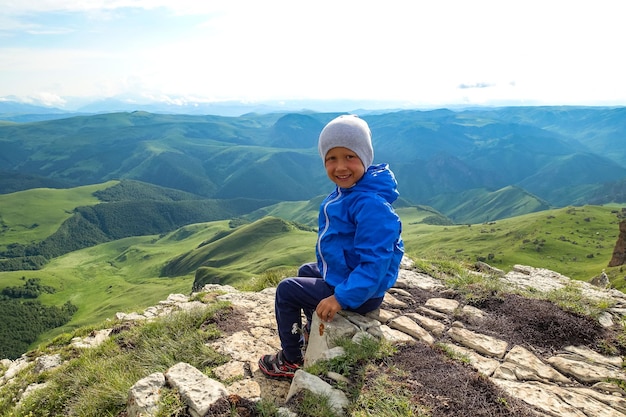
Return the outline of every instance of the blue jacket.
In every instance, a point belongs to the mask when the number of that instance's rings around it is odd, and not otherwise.
[[[387,164],[371,165],[360,180],[350,188],[336,188],[321,204],[319,216],[319,230],[316,251],[319,269],[327,283],[335,288],[335,297],[343,309],[353,309],[358,307],[370,298],[383,297],[385,293],[396,281],[400,262],[404,252],[403,242],[401,238],[401,222],[391,205],[398,198],[397,183],[394,175]]]

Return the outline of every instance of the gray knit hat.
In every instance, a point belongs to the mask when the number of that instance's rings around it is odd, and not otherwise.
[[[371,138],[371,132],[367,123],[362,119],[355,115],[342,115],[329,122],[323,129],[319,137],[318,149],[323,161],[329,149],[337,147],[344,147],[349,149],[356,153],[361,160],[366,170],[372,163],[374,153]]]

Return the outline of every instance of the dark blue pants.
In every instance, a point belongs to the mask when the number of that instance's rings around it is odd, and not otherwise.
[[[309,263],[301,266],[298,272],[298,277],[287,278],[280,282],[276,289],[275,311],[279,335],[284,356],[289,362],[297,362],[302,360],[300,345],[300,336],[302,329],[302,323],[301,316],[303,311],[309,325],[318,303],[322,300],[334,294],[334,288],[325,282],[322,278],[316,263]],[[379,307],[382,302],[383,298],[379,297],[370,299],[357,308],[348,310],[363,314],[372,311]]]

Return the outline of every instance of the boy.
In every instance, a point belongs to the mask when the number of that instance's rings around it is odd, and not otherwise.
[[[370,128],[365,121],[354,115],[342,115],[327,124],[320,134],[318,146],[329,179],[336,184],[336,188],[321,204],[319,218],[319,229],[316,250],[317,263],[305,264],[299,269],[298,277],[287,278],[279,283],[276,290],[275,311],[282,350],[272,355],[264,355],[259,361],[259,368],[266,376],[276,378],[292,378],[303,362],[300,343],[301,315],[303,311],[310,327],[313,311],[324,321],[331,322],[338,311],[347,310],[363,314],[379,308],[385,293],[396,281],[400,262],[404,252],[401,236],[401,222],[391,205],[398,197],[396,178],[386,164],[372,165],[373,153]]]

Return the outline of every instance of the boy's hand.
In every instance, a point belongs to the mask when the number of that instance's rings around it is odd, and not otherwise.
[[[316,312],[319,318],[323,321],[329,322],[332,321],[336,313],[343,309],[336,299],[334,295],[332,295],[320,301],[316,308]]]

